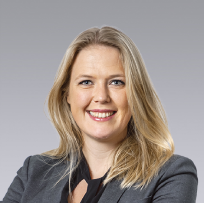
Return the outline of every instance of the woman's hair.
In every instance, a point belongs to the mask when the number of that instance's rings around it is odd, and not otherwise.
[[[114,178],[121,179],[121,188],[127,188],[132,186],[144,188],[158,173],[161,166],[174,154],[174,143],[168,128],[168,124],[164,110],[151,82],[139,51],[131,39],[119,30],[106,26],[101,28],[91,28],[81,33],[71,44],[68,48],[63,58],[58,71],[52,88],[48,96],[48,111],[52,121],[60,136],[60,142],[58,148],[41,154],[52,158],[60,160],[57,164],[66,159],[69,161],[69,166],[56,184],[68,174],[71,181],[72,172],[79,164],[81,157],[81,149],[83,145],[83,140],[80,129],[74,119],[71,112],[67,99],[72,67],[74,61],[78,53],[83,49],[89,46],[98,45],[113,47],[118,49],[125,73],[127,99],[132,115],[128,125],[127,137],[123,140],[115,151],[115,155],[113,160],[112,165],[104,182],[105,185]]]

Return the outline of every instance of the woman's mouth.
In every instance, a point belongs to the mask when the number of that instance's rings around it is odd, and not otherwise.
[[[88,113],[94,117],[99,118],[104,118],[109,117],[116,113],[116,111],[108,112],[96,112],[88,111]]]
[[[97,112],[93,111],[95,112],[91,111],[87,111],[88,115],[89,113],[90,118],[96,121],[107,121],[114,117],[114,115],[115,115],[117,111],[102,112]]]

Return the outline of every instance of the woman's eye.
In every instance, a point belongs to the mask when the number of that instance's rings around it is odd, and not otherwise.
[[[89,80],[85,80],[81,82],[78,84],[86,85],[90,85],[91,83],[91,81]]]
[[[122,81],[120,80],[112,80],[111,83],[112,84],[118,86],[126,84]],[[92,84],[92,81],[89,80],[85,80],[81,82],[78,84],[85,85],[87,86]]]
[[[117,86],[121,85],[124,85],[125,83],[123,81],[119,80],[114,80],[110,82],[115,84],[113,85],[119,85]]]

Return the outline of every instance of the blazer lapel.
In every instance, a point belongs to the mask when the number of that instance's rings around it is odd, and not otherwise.
[[[67,167],[67,165],[65,164],[58,164],[60,165],[56,166],[51,176],[52,177],[47,185],[46,189],[46,193],[44,197],[45,202],[54,203],[59,203],[61,201],[61,197],[62,191],[64,188],[69,179],[68,175],[57,183],[55,187],[53,187],[58,180],[60,179],[64,172]]]
[[[101,197],[98,202],[99,203],[117,203],[127,188],[122,189],[121,190],[120,185],[122,181],[117,180],[113,180],[109,183],[108,183]]]

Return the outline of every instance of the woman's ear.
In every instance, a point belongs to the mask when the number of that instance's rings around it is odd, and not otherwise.
[[[70,99],[68,91],[67,94],[67,101],[70,105]]]

